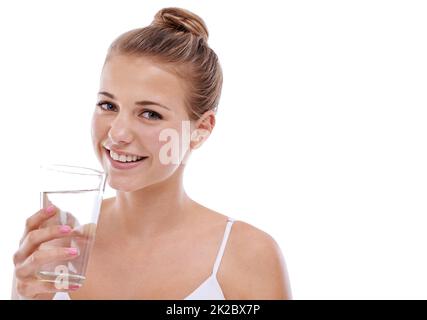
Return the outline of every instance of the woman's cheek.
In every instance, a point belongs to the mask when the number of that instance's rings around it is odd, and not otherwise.
[[[159,138],[163,128],[157,128],[146,132],[146,135],[143,141],[146,141],[146,145],[148,149],[147,151],[150,153],[153,158],[154,163],[159,164],[160,162],[159,157],[160,151],[165,142],[161,141],[160,140]]]
[[[146,139],[150,144],[150,148],[153,152],[152,154],[156,163],[164,167],[168,167],[172,168],[177,166],[182,158],[181,153],[181,128],[178,128],[176,124],[176,126],[163,127],[158,129],[151,133],[149,138]]]

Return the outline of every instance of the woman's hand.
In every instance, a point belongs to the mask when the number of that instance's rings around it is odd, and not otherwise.
[[[74,233],[71,227],[67,225],[51,224],[52,220],[58,212],[58,208],[52,205],[47,208],[40,210],[27,219],[24,233],[20,242],[20,246],[12,258],[15,266],[14,273],[14,277],[13,298],[22,299],[51,299],[55,292],[61,291],[65,292],[78,289],[79,285],[59,286],[54,282],[50,282],[42,281],[37,277],[37,273],[43,265],[60,261],[72,260],[78,256],[78,249],[65,246],[70,243],[70,237]],[[47,246],[43,247],[43,244],[54,239],[59,239],[58,246]]]

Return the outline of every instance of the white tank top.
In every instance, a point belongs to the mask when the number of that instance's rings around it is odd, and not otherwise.
[[[225,248],[231,229],[234,219],[228,217],[228,219],[224,234],[213,268],[211,275],[183,300],[225,300],[224,294],[218,281],[216,276],[220,265]],[[66,292],[58,292],[54,295],[53,300],[70,300],[70,295]]]

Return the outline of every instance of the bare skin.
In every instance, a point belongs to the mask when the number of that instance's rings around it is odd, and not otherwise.
[[[146,239],[128,239],[115,230],[108,216],[112,214],[111,209],[114,199],[108,199],[99,224],[99,230],[87,273],[87,281],[81,289],[71,294],[71,299],[86,299],[92,297],[98,297],[102,299],[183,299],[189,294],[210,275],[213,264],[222,236],[227,217],[210,212],[193,202],[189,204],[188,211],[193,214],[193,221],[188,221],[178,229],[166,234],[157,235]]]
[[[89,263],[85,285],[79,290],[69,293],[72,299],[90,299],[94,297],[98,299],[183,299],[191,293],[211,274],[214,261],[223,235],[227,217],[193,202],[188,208],[194,215],[194,220],[188,223],[180,230],[144,241],[129,242],[127,238],[121,239],[120,233],[115,233],[108,217],[111,213],[114,198],[110,198],[104,202],[95,246]],[[226,299],[291,299],[291,294],[285,266],[278,261],[272,239],[264,232],[242,221],[236,221],[233,226],[217,276]],[[267,259],[259,263],[260,254],[266,255]],[[266,249],[271,252],[262,253]]]
[[[105,64],[101,77],[99,103],[94,112],[92,124],[92,141],[96,155],[108,176],[108,184],[117,191],[115,197],[103,201],[95,241],[83,287],[70,293],[71,299],[183,299],[191,293],[209,276],[224,233],[227,216],[207,208],[192,200],[184,190],[183,181],[185,159],[208,138],[195,135],[187,145],[180,145],[179,162],[164,164],[160,159],[161,150],[166,143],[158,140],[162,130],[171,129],[182,135],[182,122],[190,120],[184,102],[186,90],[185,82],[174,74],[168,67],[149,59],[123,56],[115,56]],[[290,299],[291,294],[287,271],[280,249],[272,237],[266,233],[242,221],[236,221],[233,225],[217,276],[226,299]],[[113,167],[104,146],[125,153],[148,157],[141,166],[129,170],[121,170]],[[198,121],[191,121],[191,133],[212,132],[215,125],[215,113],[208,111]],[[33,284],[21,276],[18,281],[22,296],[27,291],[33,292],[32,298],[52,298],[52,293],[41,289],[27,290]],[[142,106],[134,103],[141,100],[157,102],[167,108],[152,104]],[[17,256],[23,257],[21,247]],[[37,251],[37,245],[33,245],[33,253]]]

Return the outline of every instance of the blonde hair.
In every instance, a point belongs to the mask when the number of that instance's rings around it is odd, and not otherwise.
[[[222,70],[217,55],[208,45],[208,30],[203,20],[197,15],[185,9],[172,7],[164,8],[157,12],[151,24],[146,27],[131,30],[121,35],[113,41],[108,50],[106,61],[115,54],[121,54],[153,58],[157,62],[169,64],[174,73],[184,80],[187,88],[185,103],[190,119],[197,120],[207,111],[212,110],[216,113],[220,98],[223,79]]]

